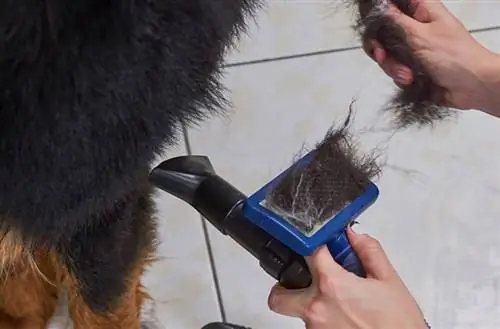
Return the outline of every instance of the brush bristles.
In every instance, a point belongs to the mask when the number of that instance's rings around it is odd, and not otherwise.
[[[358,156],[356,148],[348,132],[351,113],[341,128],[331,128],[321,142],[316,146],[313,160],[305,166],[301,167],[294,166],[286,176],[268,194],[265,201],[267,207],[287,219],[300,230],[308,234],[318,225],[329,219],[364,192],[370,180],[379,174],[380,170],[374,154],[362,157]]]
[[[381,43],[388,56],[393,58],[413,71],[413,81],[411,85],[402,87],[400,91],[388,102],[386,110],[392,111],[394,117],[393,122],[397,128],[405,128],[412,125],[420,126],[433,124],[434,122],[443,120],[451,116],[453,112],[443,105],[445,101],[446,90],[435,83],[419,58],[414,55],[414,51],[409,47],[404,30],[383,14],[388,7],[388,0],[347,0],[356,12],[356,17],[355,29],[364,43],[376,40]],[[412,17],[416,10],[411,0],[390,0],[405,14]]]

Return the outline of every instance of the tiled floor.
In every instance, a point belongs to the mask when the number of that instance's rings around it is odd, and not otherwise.
[[[189,129],[186,149],[183,144],[164,156],[171,157],[189,152],[209,155],[218,173],[249,195],[286,166],[305,141],[309,145],[319,140],[334,121],[343,120],[352,99],[356,98],[356,129],[365,131],[359,138],[364,147],[383,147],[387,165],[378,184],[381,190],[380,200],[360,218],[362,229],[378,238],[436,329],[491,329],[500,327],[500,156],[500,121],[472,112],[463,113],[456,121],[432,130],[402,132],[391,138],[380,129],[384,122],[376,119],[379,108],[393,90],[392,84],[358,48],[344,49],[358,45],[349,28],[350,16],[337,4],[343,1],[275,0],[256,18],[260,27],[254,26],[238,51],[231,54],[225,82],[234,105],[229,117],[211,119],[198,128]],[[146,284],[156,301],[158,315],[165,329],[197,329],[209,322],[224,319],[260,329],[304,329],[300,321],[275,315],[267,309],[267,294],[274,282],[260,269],[258,263],[231,240],[221,235],[210,226],[205,230],[199,215],[182,202],[160,192],[158,196],[161,242],[159,253],[162,258],[146,276]],[[457,1],[445,2],[464,22],[469,29],[479,30],[474,36],[490,48],[500,51],[500,19],[500,0],[478,1]],[[293,56],[326,50],[324,54]]]

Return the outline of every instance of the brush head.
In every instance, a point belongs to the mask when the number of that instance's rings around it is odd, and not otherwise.
[[[365,157],[359,157],[348,133],[349,117],[340,129],[331,128],[321,142],[316,145],[312,159],[307,165],[303,166],[296,165],[291,167],[287,175],[282,178],[279,182],[266,196],[264,206],[287,219],[296,227],[306,234],[309,234],[326,221],[332,218],[366,191],[372,179],[379,174],[380,170],[373,156]]]
[[[389,101],[385,110],[392,111],[393,121],[397,128],[404,128],[414,125],[420,126],[431,125],[437,121],[441,121],[453,115],[452,111],[444,105],[446,101],[446,89],[440,86],[434,81],[426,68],[409,45],[405,31],[390,18],[384,15],[391,1],[404,14],[412,17],[415,13],[417,8],[414,1],[410,0],[346,0],[355,10],[356,16],[355,29],[365,45],[374,40],[379,41],[389,56],[412,70],[413,74],[413,82],[408,86],[401,86],[399,91]]]
[[[300,254],[308,255],[321,245],[326,243],[343,232],[346,226],[378,198],[378,189],[371,181],[380,173],[375,154],[359,156],[348,132],[351,113],[340,128],[331,128],[323,140],[316,145],[314,149],[302,156],[290,167],[247,199],[244,212],[247,218]]]

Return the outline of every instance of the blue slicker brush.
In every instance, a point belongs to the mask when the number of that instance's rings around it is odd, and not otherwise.
[[[193,155],[172,158],[162,163],[151,171],[150,180],[155,186],[190,204],[223,234],[230,237],[260,261],[260,266],[283,286],[290,289],[305,288],[311,284],[311,275],[303,256],[311,255],[319,246],[327,245],[334,259],[346,269],[362,277],[366,274],[346,235],[346,228],[366,209],[376,201],[380,191],[371,179],[379,173],[374,157],[358,157],[347,132],[350,116],[339,130],[330,130],[324,139],[314,149],[298,159],[291,166],[248,197],[215,173],[208,157]]]

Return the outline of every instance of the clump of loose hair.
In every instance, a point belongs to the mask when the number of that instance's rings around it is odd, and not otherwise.
[[[405,128],[411,125],[423,126],[432,124],[437,121],[441,121],[451,116],[453,112],[443,105],[445,101],[446,90],[442,87],[435,83],[421,62],[416,56],[408,44],[405,31],[390,18],[384,15],[391,1],[404,15],[413,16],[417,8],[411,0],[347,0],[356,12],[355,29],[365,45],[372,40],[377,40],[384,48],[388,56],[393,58],[412,70],[414,77],[413,82],[407,86],[401,86],[399,90],[388,103],[385,109],[393,112],[394,122],[397,128]]]
[[[265,206],[288,220],[294,225],[304,232],[309,233],[316,227],[332,217],[364,192],[371,179],[375,178],[381,171],[377,163],[377,157],[375,153],[363,156],[359,156],[357,149],[352,140],[348,130],[350,125],[352,109],[341,128],[330,128],[323,140],[316,145],[311,162],[304,166],[294,164],[288,172],[268,193],[265,200]]]

